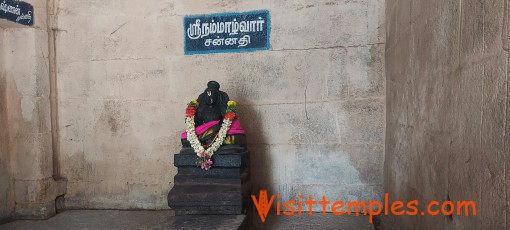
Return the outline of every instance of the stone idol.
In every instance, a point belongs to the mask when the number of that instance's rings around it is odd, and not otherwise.
[[[186,131],[181,136],[182,149],[179,153],[174,155],[174,165],[178,168],[178,172],[174,179],[175,184],[168,196],[168,205],[179,215],[206,214],[245,214],[250,203],[249,198],[251,187],[249,179],[249,153],[246,147],[246,140],[245,133],[236,114],[237,108],[236,102],[230,100],[227,93],[220,91],[220,84],[215,81],[209,81],[204,92],[199,95],[197,99],[188,103],[185,115]]]

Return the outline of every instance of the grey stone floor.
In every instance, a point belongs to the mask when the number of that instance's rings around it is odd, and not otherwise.
[[[175,217],[173,211],[124,211],[102,210],[67,210],[50,219],[41,221],[34,221],[20,220],[8,223],[0,226],[0,230],[28,230],[32,229],[43,230],[58,230],[62,229],[67,230],[126,229],[144,230],[155,229],[174,229],[178,230],[199,229],[236,229],[241,225],[244,220],[244,216],[183,216]],[[332,216],[334,215],[323,216],[318,212],[311,217],[305,215],[292,217],[284,216],[269,215],[268,220],[263,224],[256,215],[251,221],[252,229],[291,229],[295,230],[302,229],[335,229],[372,230],[375,228],[368,223],[368,217]]]
[[[335,230],[373,230],[375,229],[373,225],[369,223],[368,217],[360,216],[361,217],[349,216],[335,216],[331,214],[324,216],[320,213],[313,213],[312,218],[306,214],[299,216],[277,216],[270,213],[265,223],[262,223],[258,216],[252,216],[251,229],[262,230],[270,229],[295,230],[314,230],[318,229]]]

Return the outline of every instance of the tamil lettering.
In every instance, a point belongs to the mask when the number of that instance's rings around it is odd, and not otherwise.
[[[28,3],[22,1],[16,0],[0,0],[0,19],[3,19],[20,24],[28,26],[33,26],[33,6]]]
[[[269,11],[264,10],[256,11],[238,13],[227,13],[204,15],[186,16],[184,19],[185,43],[185,54],[196,54],[226,52],[243,52],[269,49],[270,23],[270,18]]]

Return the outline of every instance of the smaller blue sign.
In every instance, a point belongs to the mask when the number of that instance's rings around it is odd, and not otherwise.
[[[22,1],[16,0],[0,0],[0,19],[5,19],[9,21],[23,25],[30,26],[34,25],[33,11],[34,13],[33,6],[28,3]]]
[[[268,50],[270,47],[270,18],[269,11],[265,10],[237,13],[224,13],[205,15],[184,16],[184,21],[184,51],[186,55],[198,54],[233,52],[247,52],[259,50]]]

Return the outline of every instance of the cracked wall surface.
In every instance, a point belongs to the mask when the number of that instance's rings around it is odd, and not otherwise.
[[[385,192],[389,192],[391,200],[411,200],[418,199],[424,211],[424,204],[432,200],[447,201],[475,200],[477,207],[477,217],[452,216],[392,217],[387,219],[389,229],[434,229],[509,229],[508,193],[510,188],[509,173],[509,112],[508,49],[508,2],[483,0],[478,1],[400,0],[388,0],[386,4],[386,33],[387,118],[385,168]]]
[[[282,194],[283,199],[296,198],[297,193],[319,197],[326,195],[330,199],[379,199],[382,189],[385,101],[384,56],[384,0],[352,0],[248,1],[216,0],[211,1],[159,0],[141,4],[135,0],[91,1],[60,0],[58,7],[57,40],[56,54],[57,64],[59,147],[62,175],[69,180],[65,206],[71,208],[141,208],[160,209],[167,208],[166,197],[172,186],[176,169],[173,165],[173,157],[180,149],[180,134],[185,128],[183,115],[186,104],[205,89],[206,82],[213,79],[219,81],[223,90],[240,105],[239,117],[246,130],[251,151],[254,188],[269,188],[272,192]],[[184,56],[183,47],[183,15],[249,11],[265,9],[270,10],[272,26],[271,41],[272,48],[268,51]]]

